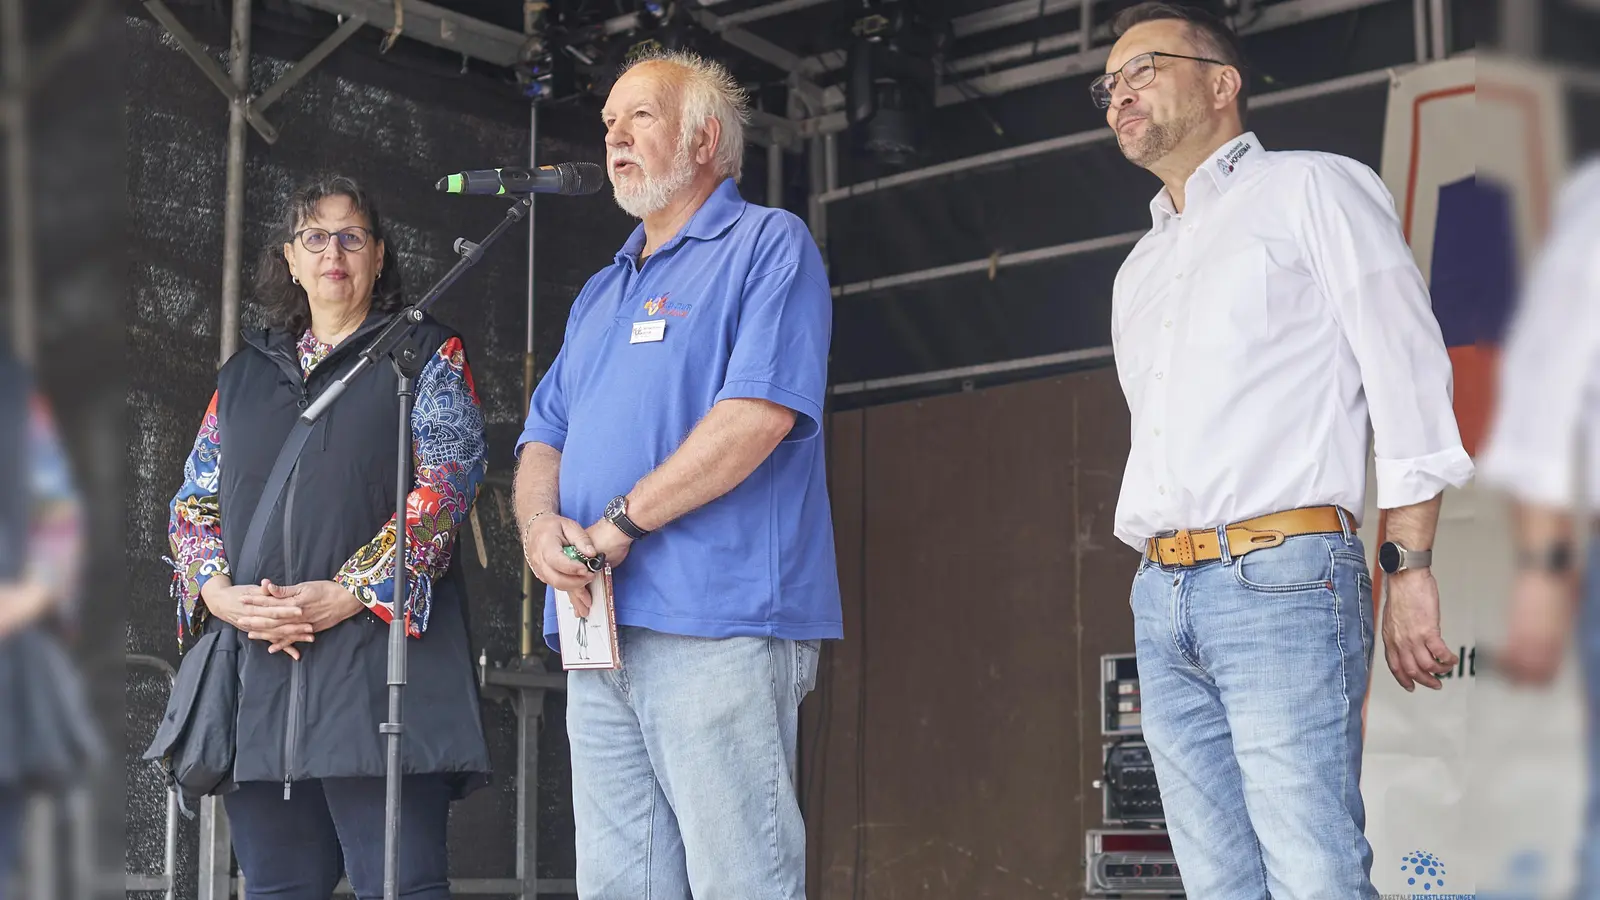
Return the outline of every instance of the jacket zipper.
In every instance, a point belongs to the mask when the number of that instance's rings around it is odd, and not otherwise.
[[[300,698],[303,662],[290,659],[291,671],[284,749],[284,800],[290,800],[294,768],[294,758],[300,714]],[[284,526],[283,541],[285,562],[284,569],[284,579],[294,584],[292,569],[292,513],[299,468],[297,464],[291,472],[285,494],[283,520]],[[307,390],[302,382],[302,409],[307,401]]]

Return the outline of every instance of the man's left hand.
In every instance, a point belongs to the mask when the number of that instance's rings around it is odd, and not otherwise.
[[[1435,690],[1443,688],[1438,676],[1450,671],[1459,663],[1459,657],[1443,642],[1440,624],[1440,602],[1437,583],[1430,569],[1410,569],[1387,577],[1387,600],[1384,606],[1382,630],[1388,666],[1399,684],[1410,693],[1418,683]]]
[[[606,565],[615,568],[619,567],[629,553],[633,540],[608,520],[602,519],[587,529],[590,539],[594,544],[597,553],[604,555]]]
[[[1498,657],[1496,667],[1514,683],[1525,685],[1546,685],[1554,678],[1571,640],[1573,622],[1579,606],[1577,579],[1571,575],[1525,570],[1516,577],[1506,643]]]

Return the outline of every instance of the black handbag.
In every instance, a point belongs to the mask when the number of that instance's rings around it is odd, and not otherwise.
[[[228,793],[236,786],[231,780],[235,750],[235,729],[238,710],[238,631],[231,626],[217,620],[184,656],[175,679],[166,712],[143,759],[160,760],[170,784],[176,787],[181,811],[189,818],[194,818],[193,806],[203,795]]]
[[[191,809],[202,796],[230,793],[236,786],[232,779],[235,754],[239,695],[239,655],[242,644],[238,629],[213,617],[199,641],[183,655],[163,719],[143,759],[160,760],[170,784],[176,786],[181,811],[193,819]],[[260,547],[267,522],[309,436],[312,427],[298,418],[275,462],[250,523],[234,572],[239,584],[256,582]]]
[[[84,771],[96,768],[108,757],[104,739],[93,717],[83,679],[54,628],[37,623],[0,640],[0,721],[6,724],[0,731],[0,784],[50,790],[65,787],[77,781]]]

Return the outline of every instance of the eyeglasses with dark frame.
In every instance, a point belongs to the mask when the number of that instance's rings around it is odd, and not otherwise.
[[[321,253],[329,246],[332,235],[337,235],[341,248],[346,252],[355,253],[365,248],[371,235],[370,230],[360,226],[351,226],[334,233],[320,228],[306,228],[295,233],[292,238],[298,241],[309,253]]]
[[[1157,71],[1155,59],[1159,57],[1188,60],[1219,65],[1231,65],[1220,60],[1155,51],[1151,51],[1132,58],[1118,71],[1106,73],[1090,83],[1090,94],[1099,108],[1109,108],[1117,79],[1120,76],[1130,90],[1139,90],[1149,86],[1154,81]]]

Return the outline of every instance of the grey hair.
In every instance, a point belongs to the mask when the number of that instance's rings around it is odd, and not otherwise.
[[[715,118],[720,124],[720,139],[712,161],[720,176],[733,178],[736,182],[741,178],[744,155],[744,129],[749,120],[748,95],[723,64],[686,51],[655,50],[643,53],[629,61],[623,70],[623,74],[644,63],[660,63],[675,67],[683,77],[678,89],[679,111],[682,118],[680,140],[686,142],[700,130],[708,119]]]

